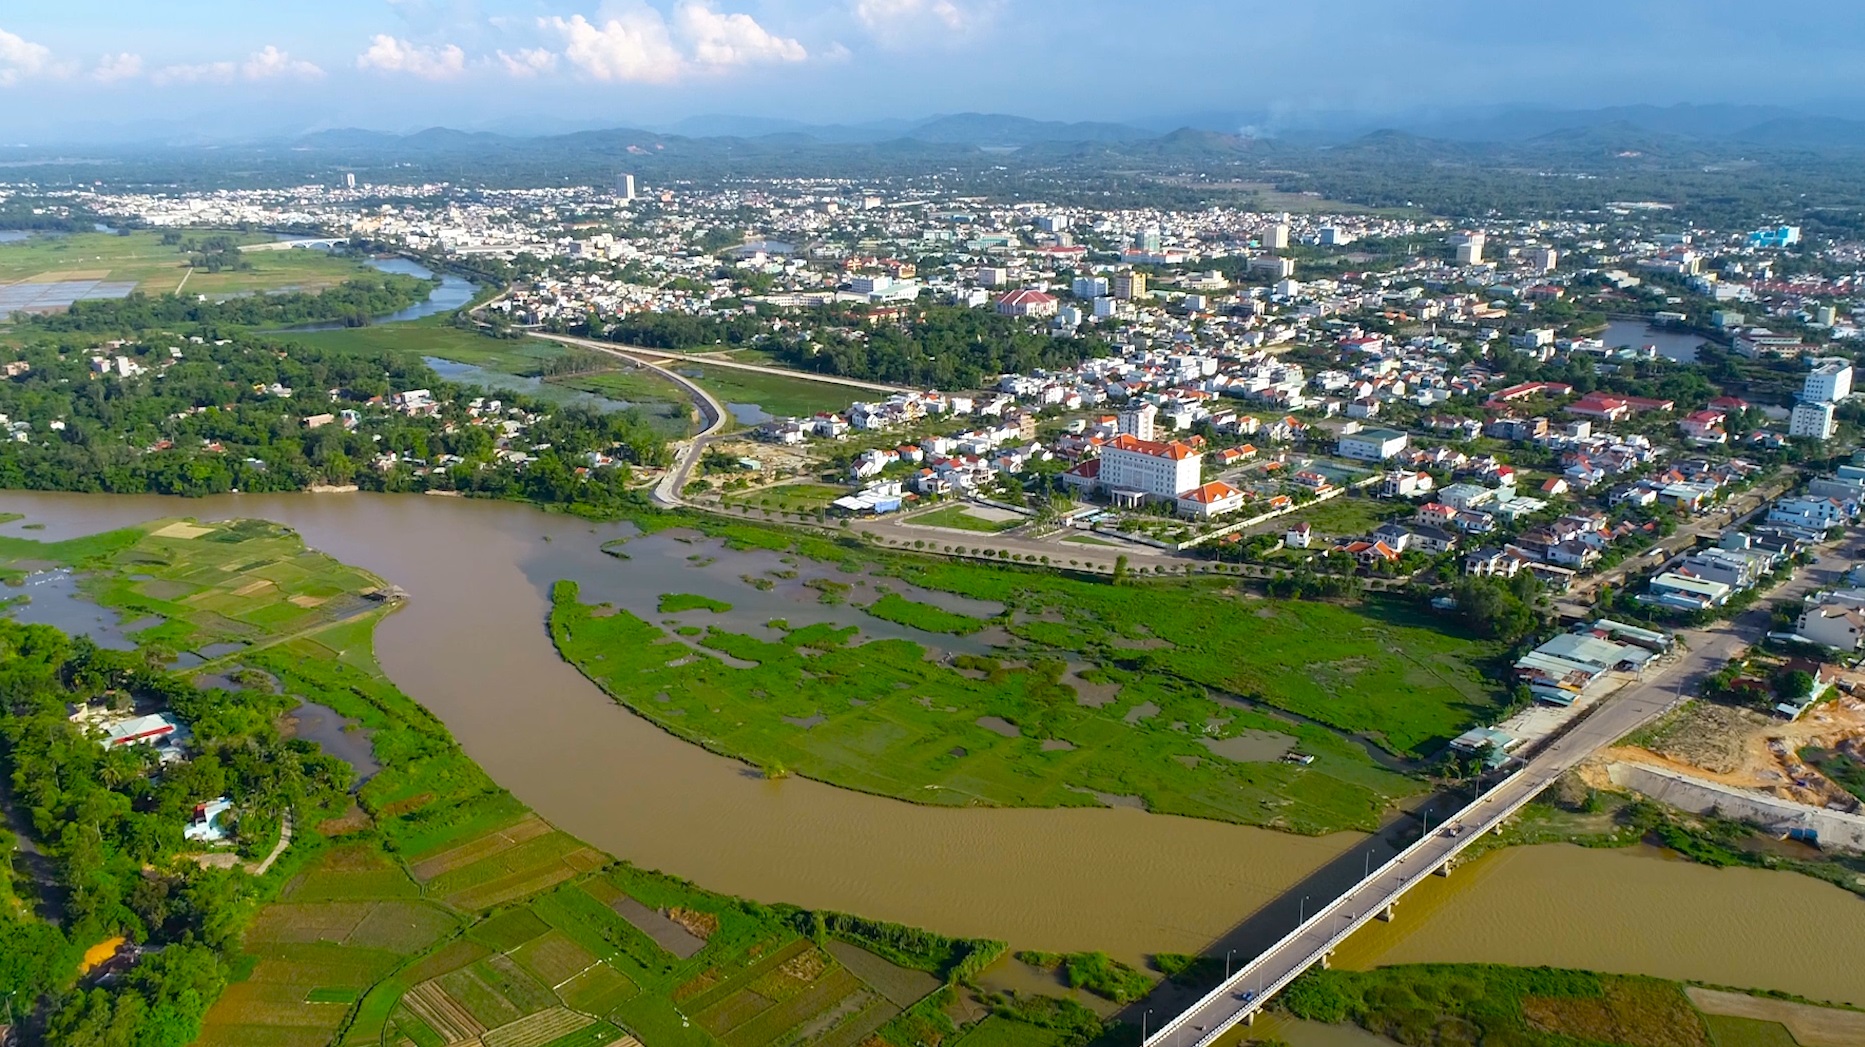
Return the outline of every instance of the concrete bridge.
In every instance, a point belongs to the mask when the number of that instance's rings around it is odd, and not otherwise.
[[[292,249],[332,249],[349,243],[349,237],[326,237],[324,238],[307,238],[273,241],[241,246],[238,250],[245,252],[274,251]]]
[[[1744,644],[1733,628],[1727,625],[1697,634],[1698,642],[1670,670],[1629,686],[1598,705],[1520,767],[1452,815],[1430,823],[1421,838],[1367,874],[1347,890],[1309,914],[1304,911],[1296,927],[1183,1012],[1146,1031],[1142,1047],[1206,1047],[1236,1025],[1250,1023],[1272,997],[1310,967],[1326,965],[1335,949],[1368,921],[1404,918],[1398,904],[1407,892],[1428,877],[1449,875],[1458,857],[1479,838],[1494,830],[1569,769],[1681,703],[1682,682],[1707,675]]]

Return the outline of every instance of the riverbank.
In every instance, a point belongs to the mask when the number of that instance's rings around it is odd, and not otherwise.
[[[386,1036],[453,1042],[464,1032],[603,1045],[631,1033],[653,1043],[707,1045],[729,1033],[735,1047],[790,1042],[798,1036],[851,1046],[875,1034],[901,1047],[922,1027],[957,1036],[960,1023],[983,1017],[982,1007],[962,1005],[959,988],[1004,950],[1002,943],[960,940],[830,912],[752,905],[620,864],[553,828],[501,789],[463,754],[442,726],[395,688],[374,661],[372,636],[380,612],[350,613],[346,600],[389,591],[385,583],[304,549],[296,537],[260,520],[209,526],[177,520],[52,545],[5,538],[0,549],[10,568],[61,562],[86,573],[85,589],[106,612],[137,621],[140,657],[170,661],[188,679],[219,667],[220,679],[259,677],[280,700],[314,702],[367,733],[379,764],[346,814],[326,800],[310,808],[300,844],[284,829],[257,876],[286,852],[281,872],[261,890],[277,897],[255,915],[222,960],[241,974],[207,1015],[201,1043],[231,1045],[312,1036],[374,1042]],[[220,664],[174,662],[174,648],[197,649],[243,625],[246,642]],[[187,721],[189,706],[172,709],[201,738],[225,732],[225,724]],[[216,875],[181,862],[171,874],[186,878]]]
[[[1279,936],[1296,918],[1294,895],[1283,914],[1273,901],[1333,860],[1357,879],[1366,838],[1353,833],[1314,838],[1122,809],[1005,810],[913,806],[828,787],[798,776],[772,781],[677,739],[622,710],[556,655],[543,628],[554,581],[575,578],[590,603],[646,604],[649,621],[662,593],[699,593],[734,604],[733,615],[903,629],[844,604],[798,603],[783,587],[767,594],[740,581],[746,569],[669,535],[671,557],[630,539],[626,562],[603,553],[602,545],[635,530],[492,501],[378,496],[238,496],[203,499],[8,494],[0,507],[26,517],[0,527],[0,534],[57,540],[175,514],[280,519],[327,553],[393,580],[413,598],[379,626],[377,648],[387,677],[447,726],[472,759],[527,806],[597,848],[735,896],[864,914],[960,937],[1006,938],[1018,948],[1060,952],[1102,950],[1136,967],[1158,952],[1192,953]],[[1337,963],[1484,960],[1677,975],[1832,998],[1833,963],[1865,959],[1865,908],[1843,892],[1809,879],[1744,869],[1719,870],[1665,860],[1655,849],[1612,851],[1545,846],[1513,849],[1471,863],[1406,899],[1394,924],[1378,924],[1336,957]],[[1724,942],[1769,936],[1780,926],[1802,927],[1810,948],[1753,958],[1728,952]],[[1261,935],[1230,934],[1260,915]],[[1603,906],[1599,883],[1616,885]]]

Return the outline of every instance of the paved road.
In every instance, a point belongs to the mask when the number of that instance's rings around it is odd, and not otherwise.
[[[1592,594],[1605,584],[1618,586],[1625,576],[1652,568],[1678,554],[1692,549],[1700,537],[1717,535],[1730,528],[1737,527],[1765,511],[1769,503],[1792,486],[1798,477],[1790,477],[1767,483],[1735,498],[1729,505],[1718,508],[1682,527],[1638,556],[1629,557],[1614,567],[1577,581],[1572,589],[1557,601],[1557,608],[1568,615],[1584,615]],[[1654,556],[1651,550],[1663,550],[1664,557]]]
[[[1775,599],[1795,598],[1836,581],[1849,565],[1836,555],[1825,551],[1810,565],[1762,597],[1757,606],[1734,620],[1707,628],[1679,631],[1679,648],[1645,678],[1607,698],[1529,759],[1525,766],[1317,912],[1207,996],[1145,1038],[1145,1047],[1203,1047],[1258,1011],[1273,994],[1326,955],[1354,931],[1395,904],[1414,884],[1445,866],[1473,840],[1496,827],[1566,771],[1663,714],[1695,689],[1695,685],[1764,636],[1771,619],[1765,605]]]
[[[910,388],[794,369],[735,361],[715,354],[691,354],[591,340],[569,336],[533,332],[534,336],[577,346],[612,352],[620,351],[631,358],[643,362],[672,360],[699,365],[745,371],[888,394],[918,392]]]
[[[642,357],[638,351],[604,342],[534,332],[532,336],[574,345],[610,355],[651,370],[679,386],[690,395],[702,414],[703,428],[695,437],[675,447],[675,460],[652,491],[652,498],[656,503],[669,508],[685,504],[681,494],[694,467],[700,459],[707,444],[724,430],[731,416],[725,406],[709,392],[689,378]]]

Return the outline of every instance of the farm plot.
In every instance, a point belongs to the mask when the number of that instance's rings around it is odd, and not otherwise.
[[[392,952],[326,943],[256,943],[249,941],[249,949],[261,957],[248,979],[231,985],[211,1009],[201,1038],[196,1042],[212,1047],[314,1047],[327,1043],[350,1008],[347,1003],[335,1002],[343,990],[358,994],[388,973],[402,958]]]
[[[640,990],[633,982],[607,963],[598,963],[556,987],[557,991],[566,1004],[578,1010],[593,1014],[607,1015],[617,1007],[638,995]]]
[[[554,831],[496,851],[491,855],[434,877],[427,885],[430,893],[444,898],[450,905],[467,910],[481,910],[525,897],[607,864],[607,858],[566,834]]]
[[[560,932],[554,930],[527,943],[512,952],[512,959],[536,977],[544,984],[554,989],[596,964],[597,958]]]
[[[551,827],[542,819],[533,814],[528,814],[513,824],[488,832],[484,835],[415,862],[410,868],[416,879],[424,883],[500,853],[527,841],[551,833]]]
[[[480,1039],[486,1047],[543,1047],[596,1024],[594,1019],[562,1007],[555,1007],[529,1016],[484,1034]]]

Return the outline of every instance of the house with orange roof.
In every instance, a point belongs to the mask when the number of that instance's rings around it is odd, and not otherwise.
[[[1177,509],[1181,515],[1199,519],[1208,519],[1235,511],[1244,504],[1243,492],[1222,481],[1213,481],[1181,493],[1177,496]]]

